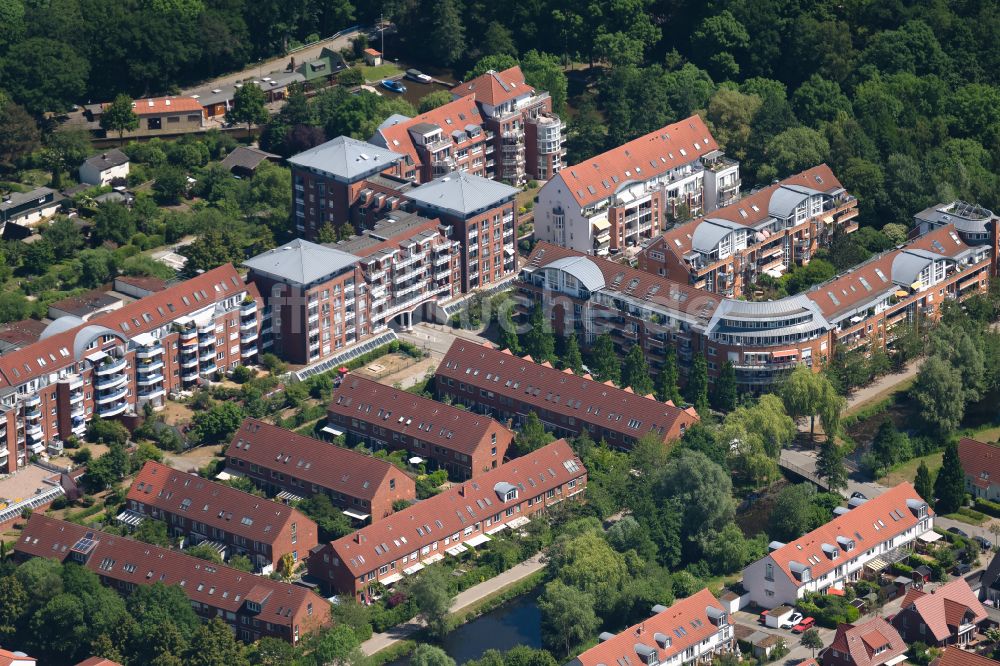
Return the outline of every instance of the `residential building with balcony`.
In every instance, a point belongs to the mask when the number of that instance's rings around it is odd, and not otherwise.
[[[96,416],[107,418],[136,413],[145,403],[161,408],[169,393],[206,382],[238,366],[255,362],[258,353],[254,342],[244,342],[245,334],[260,329],[256,287],[245,283],[232,265],[225,265],[83,322],[79,317],[63,316],[48,324],[38,341],[0,355],[0,451],[7,450],[6,471],[13,471],[25,465],[32,454],[41,452],[47,444],[84,434],[87,422]]]
[[[930,647],[965,646],[976,639],[980,628],[989,619],[986,611],[964,578],[958,578],[929,592],[914,588],[909,589],[901,604],[899,612],[891,619],[892,624],[908,644],[921,642]]]
[[[823,164],[752,193],[728,206],[722,207],[694,221],[677,226],[649,241],[638,255],[638,265],[640,269],[725,296],[752,296],[759,275],[764,274],[778,278],[794,265],[806,265],[819,248],[828,247],[836,230],[849,233],[857,229],[857,200],[847,194],[828,166]]]
[[[563,168],[565,156],[566,125],[552,110],[552,99],[546,91],[537,91],[526,83],[521,67],[515,66],[501,72],[491,70],[454,88],[451,92],[460,100],[472,95],[480,112],[484,129],[492,142],[493,152],[488,154],[494,163],[492,177],[499,181],[520,185],[528,179],[549,180]]]
[[[845,584],[860,579],[866,569],[877,572],[909,555],[917,539],[932,530],[934,513],[909,483],[903,483],[870,500],[851,499],[848,507],[835,510],[835,517],[824,525],[789,543],[771,542],[769,554],[743,568],[743,586],[750,602],[768,610],[780,605],[794,605],[808,593],[828,593],[830,589],[843,590]]]
[[[226,622],[240,640],[250,643],[264,637],[273,637],[295,645],[307,634],[330,624],[329,601],[303,587],[244,572],[187,555],[182,552],[148,544],[35,513],[29,519],[14,547],[15,556],[23,561],[36,556],[84,566],[98,576],[102,584],[126,596],[139,587],[159,583],[178,586],[189,599],[194,612],[203,620],[218,618]]]
[[[921,211],[914,216],[913,235],[921,235],[945,226],[952,226],[965,243],[972,245],[990,244],[994,242],[997,236],[995,232],[999,218],[991,211],[976,204],[957,200],[950,203],[940,203]]]
[[[557,440],[531,453],[513,460],[474,479],[463,482],[345,537],[316,547],[308,559],[309,575],[320,581],[325,592],[352,595],[361,603],[370,603],[382,586],[390,586],[447,556],[455,556],[490,540],[490,535],[507,528],[516,529],[529,522],[531,517],[566,499],[583,498],[587,471],[565,440]]]
[[[171,537],[183,537],[187,545],[206,543],[220,551],[224,561],[236,555],[247,556],[257,571],[265,575],[277,570],[282,557],[290,553],[297,564],[307,556],[310,549],[317,544],[318,535],[316,523],[294,508],[249,494],[222,483],[213,482],[195,475],[183,473],[155,461],[148,461],[136,476],[126,496],[127,511],[119,516],[119,521],[129,525],[137,524],[136,519],[153,519],[165,522]]]
[[[413,501],[416,497],[415,482],[391,463],[337,445],[300,435],[256,419],[249,418],[244,420],[227,449],[226,454],[228,468],[252,481],[263,490],[281,500],[290,501],[306,498],[318,493],[325,493],[334,505],[340,507],[344,514],[355,520],[377,522],[392,514],[394,501]]]
[[[335,390],[328,408],[327,424],[346,433],[348,445],[362,444],[373,449],[401,450],[427,461],[431,469],[445,469],[451,479],[460,481],[478,477],[502,464],[514,433],[493,419],[373,381],[359,375],[348,374]]]
[[[657,130],[579,164],[565,167],[541,188],[535,210],[535,238],[581,252],[602,255],[626,250],[658,236],[673,223],[699,216],[738,200],[740,184],[738,163],[725,157],[700,117],[696,115]]]
[[[586,429],[595,441],[605,440],[611,447],[628,450],[643,436],[654,435],[665,443],[677,440],[700,418],[693,408],[682,409],[672,404],[593,380],[589,375],[579,376],[553,368],[549,363],[536,363],[528,357],[520,358],[507,351],[457,338],[438,367],[435,376],[435,389],[439,399],[447,397],[455,403],[468,406],[471,410],[520,425],[530,412],[534,412],[550,431],[559,436],[574,437]]]
[[[599,637],[599,643],[568,662],[565,666],[605,666],[609,664],[643,664],[647,666],[678,666],[695,663],[711,663],[717,655],[733,651],[735,647],[734,627],[724,607],[706,587],[698,592],[677,601],[669,607],[654,605],[652,616],[616,634],[604,631]]]
[[[839,624],[831,644],[819,654],[823,666],[894,666],[905,661],[908,647],[894,627],[882,617],[876,617],[858,624]]]

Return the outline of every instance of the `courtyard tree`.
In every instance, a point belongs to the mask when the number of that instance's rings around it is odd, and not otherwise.
[[[123,136],[125,132],[137,130],[139,126],[139,116],[135,113],[132,99],[127,94],[119,94],[111,104],[105,108],[100,118],[100,125],[103,129],[117,133],[119,140],[119,145],[123,145]]]

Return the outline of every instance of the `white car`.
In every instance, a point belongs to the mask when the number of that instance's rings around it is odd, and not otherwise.
[[[788,618],[781,626],[782,629],[789,629],[794,626],[798,624],[802,621],[803,617],[801,613],[797,612],[793,612]]]

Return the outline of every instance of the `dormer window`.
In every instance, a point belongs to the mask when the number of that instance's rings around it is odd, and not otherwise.
[[[494,489],[499,499],[504,503],[517,500],[518,496],[518,488],[510,483],[504,482],[500,482],[495,485]]]

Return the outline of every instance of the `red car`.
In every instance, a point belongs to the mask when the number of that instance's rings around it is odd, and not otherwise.
[[[764,611],[760,613],[758,620],[758,624],[764,625],[766,624],[766,620],[769,613],[769,610],[764,610]]]
[[[800,634],[812,628],[815,624],[814,618],[810,617],[805,617],[800,623],[796,625],[792,628],[792,632],[796,634]]]

